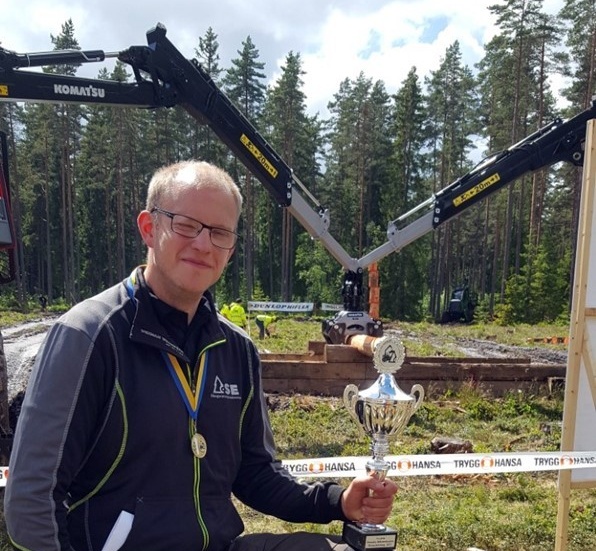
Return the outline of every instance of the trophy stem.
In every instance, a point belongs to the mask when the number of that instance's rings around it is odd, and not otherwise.
[[[368,460],[365,467],[368,475],[376,478],[381,481],[385,479],[390,465],[384,458],[389,452],[389,441],[387,435],[383,433],[376,433],[372,435],[371,448],[372,458]],[[381,532],[387,529],[383,524],[365,522],[357,523],[364,532]]]
[[[389,463],[384,458],[389,452],[389,441],[387,435],[383,433],[377,433],[372,435],[371,444],[372,458],[366,462],[366,473],[380,480],[384,480],[389,468]]]

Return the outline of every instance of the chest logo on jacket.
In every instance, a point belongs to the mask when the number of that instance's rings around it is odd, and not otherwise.
[[[213,390],[210,397],[215,398],[240,399],[240,393],[237,384],[233,383],[223,382],[218,375],[216,376],[214,382]]]

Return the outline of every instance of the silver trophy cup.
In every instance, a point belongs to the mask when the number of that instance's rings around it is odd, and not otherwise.
[[[402,367],[405,356],[404,348],[400,340],[395,337],[387,336],[378,340],[374,348],[373,361],[379,375],[375,383],[370,387],[361,391],[353,384],[346,386],[344,393],[344,403],[351,416],[357,423],[362,432],[371,438],[372,458],[366,462],[366,473],[381,480],[385,478],[390,465],[385,459],[389,452],[389,441],[402,432],[413,414],[420,406],[424,397],[424,388],[417,383],[412,387],[411,394],[407,394],[399,388],[393,374]],[[344,541],[360,551],[395,549],[397,541],[397,532],[381,524],[370,523],[366,521],[355,523],[345,523],[343,533]]]

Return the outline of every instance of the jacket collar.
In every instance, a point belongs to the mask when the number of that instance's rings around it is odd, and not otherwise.
[[[164,317],[164,312],[171,308],[171,314],[175,316],[176,310],[168,306],[157,298],[146,284],[143,273],[143,265],[136,268],[124,282],[126,286],[129,297],[133,299],[136,309],[130,332],[131,340],[157,348],[173,354],[187,362],[192,361],[170,336],[167,328],[167,316]],[[205,291],[192,323],[200,323],[198,350],[201,351],[210,346],[225,340],[225,336],[219,323],[214,302],[209,291]],[[156,301],[161,302],[158,308]]]

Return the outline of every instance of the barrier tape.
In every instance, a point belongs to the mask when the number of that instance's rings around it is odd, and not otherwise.
[[[547,471],[590,468],[596,468],[596,452],[545,452],[539,453],[525,452],[523,453],[503,453],[485,454],[479,453],[420,455],[392,455],[384,457],[390,466],[387,476],[406,476],[474,474],[489,474],[493,473]],[[282,460],[282,465],[289,473],[299,478],[327,478],[356,477],[366,472],[366,463],[371,458],[360,456],[292,460]],[[0,487],[5,486],[9,473],[9,467],[0,467]]]
[[[461,474],[485,474],[509,472],[524,472],[562,470],[582,468],[596,468],[596,452],[544,452],[540,453],[525,452],[521,453],[486,453],[419,455],[393,455],[384,457],[390,466],[388,476],[456,475]],[[371,458],[354,456],[292,460],[284,460],[281,465],[290,473],[298,478],[315,477],[354,477],[363,474],[366,470],[366,463]]]

